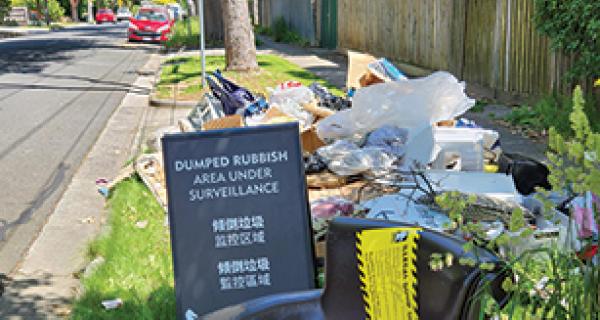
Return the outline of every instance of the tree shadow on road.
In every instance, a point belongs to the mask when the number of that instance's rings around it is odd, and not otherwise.
[[[0,273],[0,319],[9,319],[12,317],[26,319],[48,319],[48,312],[57,316],[65,316],[64,312],[67,311],[70,303],[69,299],[54,293],[50,293],[40,294],[40,288],[49,287],[52,283],[52,279],[48,274],[44,275],[29,277],[10,278]]]
[[[93,50],[102,49],[125,50],[129,51],[138,50],[149,52],[156,52],[159,48],[155,46],[133,46],[121,45],[117,43],[111,43],[107,41],[96,41],[90,38],[72,39],[59,38],[42,38],[20,39],[17,41],[12,41],[0,43],[0,75],[7,73],[34,74],[43,72],[51,63],[56,62],[64,63],[62,69],[71,64],[75,57],[74,52],[82,50]]]

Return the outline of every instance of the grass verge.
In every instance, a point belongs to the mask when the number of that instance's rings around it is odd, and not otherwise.
[[[342,91],[310,72],[278,56],[272,55],[256,55],[260,70],[256,72],[243,72],[225,71],[224,74],[227,78],[257,94],[268,96],[267,87],[273,87],[285,81],[291,80],[298,81],[305,85],[317,82],[325,86],[337,95],[343,95]],[[156,88],[158,99],[173,99],[175,88],[177,89],[177,100],[199,100],[209,89],[201,87],[201,65],[199,57],[182,57],[169,60],[162,69],[161,76]],[[206,56],[206,63],[207,73],[225,69],[225,58],[221,56]]]
[[[92,243],[89,249],[90,259],[101,256],[106,260],[89,276],[83,279],[84,293],[74,304],[71,319],[175,319],[175,298],[173,286],[173,275],[170,248],[169,229],[164,224],[164,212],[142,182],[133,178],[120,183],[113,192],[108,202],[110,211],[108,232]],[[102,300],[121,298],[124,306],[113,310],[104,310],[101,304]]]

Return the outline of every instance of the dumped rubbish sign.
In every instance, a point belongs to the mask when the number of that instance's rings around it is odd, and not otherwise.
[[[280,125],[208,131],[190,134],[167,135],[163,139],[163,149],[168,196],[168,204],[173,254],[178,318],[183,320],[186,310],[191,310],[200,315],[212,312],[220,308],[270,294],[314,288],[314,264],[304,175],[297,123]]]

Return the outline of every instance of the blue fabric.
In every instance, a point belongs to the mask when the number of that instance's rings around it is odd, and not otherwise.
[[[223,110],[226,115],[233,115],[240,109],[242,109],[256,101],[256,99],[250,91],[234,83],[223,76],[219,70],[212,73],[212,76],[217,79],[218,83],[209,76],[207,78],[208,83],[212,93],[216,97],[220,100],[223,106]]]

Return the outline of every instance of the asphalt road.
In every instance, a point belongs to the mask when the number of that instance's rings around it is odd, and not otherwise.
[[[0,40],[0,274],[13,270],[46,221],[75,172],[104,127],[107,121],[126,93],[130,91],[141,90],[131,85],[137,76],[136,71],[146,62],[150,52],[156,50],[156,46],[131,45],[126,42],[126,24],[115,25],[87,26],[39,35],[4,40]]]

